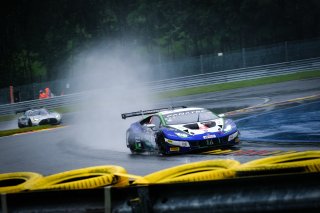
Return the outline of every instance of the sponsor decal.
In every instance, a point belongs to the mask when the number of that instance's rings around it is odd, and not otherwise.
[[[215,134],[209,135],[211,134],[204,136],[203,135],[203,139],[205,139],[216,138],[216,135]]]
[[[178,147],[170,147],[170,151],[176,152],[175,151],[177,152],[180,151],[180,148]]]
[[[179,116],[181,116],[185,115],[198,113],[205,112],[204,110],[191,110],[193,111],[188,111],[173,113],[169,114],[165,116],[167,118]]]

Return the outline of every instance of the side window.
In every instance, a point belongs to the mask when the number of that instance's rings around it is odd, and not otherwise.
[[[150,122],[150,123],[155,124],[156,128],[160,128],[161,121],[159,117],[160,116],[152,116]]]

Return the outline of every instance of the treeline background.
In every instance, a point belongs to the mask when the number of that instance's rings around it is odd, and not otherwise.
[[[154,59],[154,63],[159,62],[159,57],[163,61],[170,61],[189,56],[196,56],[219,52],[226,52],[238,49],[270,44],[287,41],[301,40],[320,37],[320,0],[314,0],[154,0],[3,0],[0,9],[1,14],[0,25],[0,88],[12,85],[18,85],[64,78],[68,76],[68,68],[72,66],[73,57],[82,51],[91,47],[102,41],[107,45],[116,43],[121,46],[128,48],[135,49],[138,54],[149,56]]]

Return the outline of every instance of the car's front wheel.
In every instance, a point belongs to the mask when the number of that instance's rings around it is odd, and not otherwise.
[[[163,133],[158,133],[156,138],[156,142],[158,149],[158,153],[162,155],[166,155],[166,151],[165,140]]]
[[[32,122],[29,118],[28,122],[28,126],[31,127],[32,127]]]

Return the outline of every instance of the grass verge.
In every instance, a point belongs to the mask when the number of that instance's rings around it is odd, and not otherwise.
[[[37,131],[41,130],[55,128],[60,126],[46,125],[42,125],[40,126],[28,127],[19,129],[3,130],[0,131],[0,137],[7,136],[8,136],[21,133]]]
[[[232,89],[236,89],[255,86],[264,85],[289,81],[307,79],[320,77],[320,70],[316,70],[312,71],[308,71],[291,74],[284,75],[271,77],[260,78],[258,79],[247,80],[236,82],[223,83],[214,85],[210,85],[197,87],[181,89],[173,91],[163,92],[159,94],[161,99],[162,98],[169,98],[181,96],[191,95],[211,92],[215,92]]]

